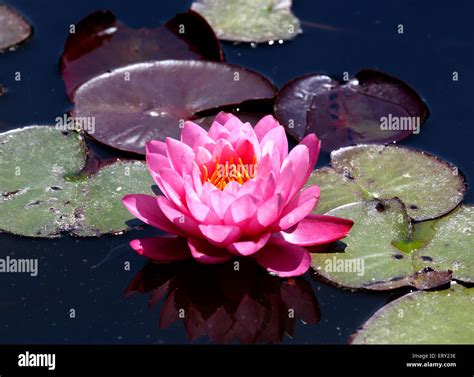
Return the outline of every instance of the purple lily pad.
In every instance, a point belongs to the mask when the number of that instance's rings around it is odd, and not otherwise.
[[[69,34],[60,63],[60,68],[68,94],[70,98],[75,88],[92,78],[116,68],[134,63],[155,60],[178,59],[198,59],[218,61],[224,60],[220,44],[209,24],[198,13],[191,11],[179,14],[165,24],[155,29],[133,29],[118,21],[111,11],[106,10],[94,12],[83,19],[75,26],[75,32]]]
[[[328,152],[340,147],[363,143],[385,143],[402,140],[413,133],[418,133],[421,125],[429,115],[428,108],[418,94],[406,84],[398,79],[381,72],[370,70],[363,70],[356,75],[354,79],[344,84],[324,75],[309,75],[294,80],[288,83],[282,88],[275,101],[275,113],[280,122],[286,127],[288,133],[299,141],[308,133],[315,133],[322,141],[322,148]]]
[[[212,110],[215,114],[223,107],[230,106],[245,105],[252,101],[271,100],[276,93],[276,89],[269,80],[257,73],[244,68],[223,63],[188,60],[167,60],[154,62],[140,63],[120,68],[92,79],[78,88],[73,97],[74,105],[73,115],[77,117],[87,117],[95,120],[95,131],[89,134],[99,142],[124,151],[144,154],[146,142],[154,139],[163,140],[167,137],[179,138],[184,120],[203,118],[202,112],[209,116]]]
[[[19,44],[23,42],[30,37],[32,30],[31,25],[26,21],[24,17],[15,10],[3,4],[0,7],[0,52],[16,47]]]

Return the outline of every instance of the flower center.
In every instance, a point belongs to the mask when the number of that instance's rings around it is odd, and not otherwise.
[[[224,163],[220,162],[219,158],[216,158],[214,169],[209,172],[205,165],[203,165],[203,172],[202,181],[203,183],[207,181],[211,183],[221,190],[225,188],[228,183],[234,181],[240,184],[242,184],[256,176],[256,172],[257,160],[255,155],[250,164],[245,164],[239,156],[237,163],[234,162],[234,158],[232,157]]]

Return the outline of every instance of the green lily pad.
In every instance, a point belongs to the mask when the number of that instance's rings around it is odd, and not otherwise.
[[[288,40],[294,38],[297,34],[301,32],[300,21],[291,13],[291,0],[200,0],[193,3],[191,9],[199,13],[204,17],[214,30],[219,39],[230,41],[243,42],[254,42],[258,43],[279,40]]]
[[[414,254],[415,268],[428,268],[440,270],[450,270],[454,279],[465,282],[474,283],[474,206],[462,205],[451,213],[435,221],[429,222],[431,226],[433,233],[425,247],[417,249]],[[425,223],[415,224],[415,228],[420,225]],[[421,239],[420,235],[416,238]]]
[[[405,204],[408,215],[416,221],[420,221],[439,217],[451,211],[462,201],[466,188],[466,184],[463,176],[456,167],[430,154],[412,149],[392,145],[388,146],[380,145],[361,145],[353,147],[342,148],[331,153],[331,164],[334,170],[332,173],[315,171],[307,184],[318,184],[322,189],[321,202],[315,211],[322,214],[334,205],[340,205],[359,201],[363,198],[380,199],[389,199],[397,197]],[[335,177],[334,172],[343,175],[339,180]],[[338,188],[337,182],[344,183]],[[337,195],[340,188],[341,196]]]
[[[82,236],[91,236],[124,231],[130,227],[125,223],[135,218],[123,206],[120,199],[126,193],[151,193],[152,182],[144,162],[139,161],[117,162],[101,168],[98,172],[89,177],[83,172],[87,155],[87,148],[81,135],[75,132],[63,132],[53,127],[43,126],[33,126],[15,130],[0,134],[0,169],[2,173],[0,177],[0,213],[0,230],[16,234],[33,237],[56,237],[62,232],[69,232]]]
[[[370,196],[365,194],[359,185],[344,175],[337,172],[333,169],[328,167],[323,167],[312,172],[306,186],[317,184],[320,188],[320,199],[313,213],[323,214],[334,208],[350,203],[366,200],[371,200]]]
[[[312,253],[312,266],[318,275],[340,286],[352,288],[363,288],[371,290],[386,290],[398,288],[404,286],[412,286],[418,289],[428,289],[445,284],[452,279],[452,271],[443,264],[434,262],[430,267],[421,262],[429,257],[424,249],[413,249],[414,246],[424,245],[421,241],[429,242],[420,238],[419,243],[414,242],[414,234],[426,234],[414,231],[412,225],[402,202],[396,198],[389,200],[377,200],[348,204],[329,211],[328,215],[352,219],[355,223],[349,235],[341,241],[346,245],[343,251],[334,252],[331,248],[322,252]],[[453,251],[446,254],[446,258],[457,253]],[[404,248],[400,244],[409,246]],[[452,234],[455,239],[457,234]],[[474,271],[471,268],[471,276]]]
[[[466,288],[454,283],[449,289],[431,292],[416,292],[408,294],[386,305],[374,314],[351,338],[351,344],[474,344],[474,320],[472,314],[474,310],[474,288]]]

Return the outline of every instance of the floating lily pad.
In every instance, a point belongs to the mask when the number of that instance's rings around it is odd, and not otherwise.
[[[118,162],[101,168],[97,173],[89,177],[83,171],[86,162],[87,150],[83,137],[74,132],[66,133],[52,127],[44,126],[32,126],[0,134],[0,169],[3,173],[0,177],[0,210],[2,214],[0,218],[0,229],[15,234],[34,237],[55,237],[64,231],[83,236],[89,236],[123,231],[129,228],[127,222],[135,219],[122,205],[121,198],[127,192],[151,193],[152,182],[144,162],[138,161]]]
[[[198,14],[192,11],[179,14],[162,26],[154,29],[133,29],[118,21],[111,11],[97,11],[82,19],[68,36],[61,59],[61,70],[68,94],[71,98],[73,90],[83,83],[96,76],[125,65],[152,60],[179,59],[199,59],[220,61],[224,60],[220,44],[209,24]]]
[[[278,40],[288,40],[294,38],[297,34],[302,32],[299,20],[292,14],[291,10],[292,0],[287,0],[200,0],[193,3],[191,9],[201,14],[209,23],[213,28],[219,38],[223,40],[241,42],[255,42],[257,43]]]
[[[400,198],[406,206],[407,211],[410,217],[417,221],[436,218],[451,211],[462,201],[466,188],[466,184],[464,178],[457,168],[442,160],[427,153],[407,148],[396,146],[370,145],[361,145],[339,149],[331,154],[331,162],[333,170],[327,168],[322,171],[316,170],[308,181],[308,185],[315,184],[319,185],[322,191],[320,203],[316,209],[317,213],[322,213],[336,206],[366,199],[389,199],[395,197]],[[337,177],[337,173],[342,176]]]
[[[80,117],[95,117],[95,133],[90,135],[100,142],[121,150],[144,154],[146,141],[155,139],[164,140],[166,136],[179,139],[184,120],[200,117],[198,113],[211,110],[217,112],[219,107],[239,104],[246,101],[272,99],[275,93],[275,88],[267,79],[255,72],[239,67],[223,63],[191,61],[168,60],[155,62],[143,63],[127,66],[97,77],[79,87],[74,96],[74,115]]]
[[[29,38],[32,32],[31,25],[26,21],[24,17],[15,10],[5,5],[0,4],[0,52],[10,49],[15,47]]]
[[[403,205],[398,199],[369,201],[340,206],[327,214],[354,220],[354,225],[348,237],[343,240],[343,251],[338,244],[323,251],[323,253],[312,253],[312,265],[317,274],[338,285],[353,288],[364,288],[374,290],[384,290],[407,286],[411,286],[421,289],[428,289],[445,284],[453,279],[468,282],[474,281],[474,239],[471,227],[473,221],[474,211],[472,207],[461,207],[452,213],[438,220],[412,225]]]
[[[320,199],[313,213],[323,214],[334,208],[350,203],[373,199],[371,197],[366,195],[360,186],[355,183],[354,180],[349,178],[342,174],[340,174],[333,169],[328,167],[324,167],[313,171],[306,185],[309,186],[317,184],[320,188]]]
[[[400,80],[384,73],[372,70],[363,70],[357,74],[355,78],[343,84],[325,75],[308,75],[292,80],[281,89],[275,101],[275,113],[278,119],[286,128],[288,133],[299,141],[308,133],[314,133],[322,140],[322,149],[330,151],[342,146],[347,146],[362,143],[384,143],[401,140],[414,133],[419,133],[421,124],[428,118],[428,110],[425,104],[418,94],[406,84]]]
[[[383,307],[372,316],[351,338],[351,344],[474,344],[474,323],[472,314],[474,310],[474,288],[466,288],[459,285],[454,285],[449,289],[431,292],[416,292],[405,295]]]
[[[380,201],[370,201],[355,203],[339,207],[327,213],[331,215],[350,219],[354,221],[354,225],[349,235],[342,241],[345,245],[344,252],[334,252],[330,249],[323,253],[312,253],[312,268],[321,276],[339,285],[352,288],[364,288],[374,290],[381,290],[392,289],[408,285],[422,288],[430,278],[422,272],[418,274],[414,269],[410,255],[401,251],[391,243],[395,240],[409,239],[411,235],[411,225],[403,205],[400,201],[395,199]],[[443,284],[451,279],[450,273],[444,273],[432,284],[437,285]]]
[[[425,246],[416,250],[414,258],[416,268],[428,268],[442,270],[451,270],[454,279],[465,282],[474,283],[474,207],[466,205],[462,205],[454,211],[447,215],[437,220],[430,222],[429,227],[433,230]],[[421,234],[415,237],[415,239],[422,239]],[[415,227],[423,224],[415,224]]]

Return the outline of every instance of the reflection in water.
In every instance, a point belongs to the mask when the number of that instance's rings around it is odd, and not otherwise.
[[[193,262],[176,264],[161,264],[149,263],[135,276],[126,291],[126,297],[134,293],[151,293],[149,304],[150,308],[164,298],[159,321],[161,328],[165,328],[178,320],[182,320],[189,340],[194,340],[202,336],[208,336],[211,341],[219,343],[239,342],[244,344],[259,343],[277,343],[282,341],[285,334],[293,336],[296,321],[299,319],[309,324],[319,323],[320,315],[318,304],[309,283],[301,278],[283,279],[269,275],[267,271],[250,260],[230,262],[222,265],[199,265]]]

